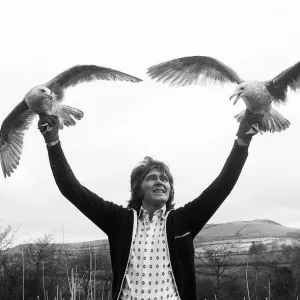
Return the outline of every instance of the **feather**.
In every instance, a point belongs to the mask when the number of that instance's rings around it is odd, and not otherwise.
[[[262,124],[260,124],[260,128],[263,132],[267,132],[268,131],[272,133],[276,132],[280,132],[285,130],[289,127],[290,123],[287,119],[286,119],[278,112],[275,109],[271,108],[269,112],[265,114]]]
[[[245,108],[243,111],[242,111],[238,114],[233,117],[237,120],[237,122],[241,122],[241,121],[245,114],[246,110]]]
[[[6,118],[3,122],[1,127],[0,134],[0,157],[2,169],[5,177],[10,175],[19,163],[21,153],[22,153],[23,140],[25,132],[28,130],[36,114],[26,107],[23,102],[17,105],[14,109]]]
[[[63,125],[66,125],[67,127],[76,125],[76,121],[72,118],[74,117],[77,120],[81,120],[84,115],[84,114],[81,110],[74,108],[70,106],[62,105],[60,105],[57,110],[57,116],[58,114],[60,121],[60,125],[62,126],[61,130],[63,127]]]
[[[22,152],[22,146],[23,145],[19,146],[14,139],[11,139],[10,143],[19,154],[20,156]]]
[[[7,148],[7,150],[10,156],[13,160],[16,164],[20,158],[20,157],[17,152],[14,151],[12,145],[8,145]]]
[[[13,168],[14,162],[12,158],[9,154],[8,150],[5,151],[5,156],[4,154],[7,164],[7,166],[10,172],[13,172]]]
[[[5,167],[5,171],[8,176],[10,176],[10,163],[9,165],[7,154],[5,150],[2,154],[3,154],[3,163]]]
[[[122,72],[112,69],[98,66],[94,65],[78,65],[68,69],[61,73],[45,84],[50,90],[56,94],[58,101],[62,101],[63,95],[63,90],[69,87],[71,87],[83,82],[89,82],[95,80],[111,80],[115,81],[117,80],[122,81],[139,82],[143,80]]]
[[[300,62],[297,62],[297,63],[282,72],[271,80],[267,82],[266,83],[268,89],[271,94],[276,98],[274,101],[280,103],[285,103],[286,101],[286,97],[287,87],[291,88],[291,90],[296,91],[300,88]]]
[[[1,166],[3,173],[3,174],[6,179],[7,174],[8,174],[6,170],[6,168],[4,164],[3,152],[2,154],[0,151],[0,158]]]
[[[69,117],[63,119],[63,124],[67,126],[67,127],[71,126],[75,126],[76,124],[75,120],[70,116],[67,116]]]
[[[83,118],[84,114],[81,110],[68,106],[64,105],[62,105],[59,114],[60,115],[64,116],[65,115],[69,115],[67,116],[71,115],[75,117],[75,119],[80,120]]]
[[[221,62],[211,57],[199,56],[194,56],[190,57],[184,57],[165,62],[148,68],[148,74],[152,79],[156,79],[165,83],[169,82],[172,85],[184,86],[198,83],[202,84],[213,83],[221,84],[226,83],[241,83],[242,81],[235,71]]]
[[[21,135],[15,134],[13,136],[14,141],[21,147],[22,147],[23,143],[23,138],[21,137],[19,136]]]
[[[281,127],[276,125],[276,122],[275,121],[271,116],[268,120],[269,127],[266,129],[268,130],[272,133],[276,131],[279,132],[281,131]]]

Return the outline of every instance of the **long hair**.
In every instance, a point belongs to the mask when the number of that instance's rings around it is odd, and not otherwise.
[[[141,193],[141,186],[143,181],[149,172],[154,169],[158,169],[162,173],[166,174],[168,178],[171,187],[170,192],[170,197],[166,203],[166,207],[167,211],[174,207],[173,201],[174,199],[174,193],[173,178],[167,165],[161,161],[155,160],[148,156],[147,155],[141,163],[136,167],[132,170],[130,179],[131,191],[131,197],[128,203],[128,208],[132,208],[138,211],[140,208],[142,203],[143,197]]]

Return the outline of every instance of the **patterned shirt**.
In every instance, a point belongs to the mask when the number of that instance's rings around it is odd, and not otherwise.
[[[120,299],[125,300],[179,300],[174,282],[167,245],[166,232],[166,205],[164,207],[154,212],[152,220],[150,221],[148,212],[141,207],[138,217],[138,222],[135,237],[132,243],[130,256],[125,276]]]

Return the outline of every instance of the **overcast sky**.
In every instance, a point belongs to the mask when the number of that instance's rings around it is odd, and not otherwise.
[[[228,99],[236,86],[196,86],[177,88],[152,81],[146,75],[147,68],[158,63],[185,56],[202,55],[215,57],[234,69],[245,80],[268,80],[300,60],[299,1],[173,1],[121,1],[3,1],[0,11],[1,42],[0,55],[1,104],[0,123],[22,99],[26,92],[35,85],[44,83],[71,66],[79,64],[94,64],[116,69],[141,78],[144,82],[137,84],[132,83],[99,81],[79,85],[66,91],[65,104],[84,110],[84,117],[75,127],[64,129],[60,134],[63,150],[76,176],[82,184],[105,199],[126,206],[130,196],[129,181],[131,170],[147,155],[163,161],[169,165],[175,181],[175,196],[176,208],[196,198],[218,175],[233,145],[238,125],[233,116],[246,107],[241,100],[234,107]],[[299,212],[300,208],[300,94],[288,92],[289,104],[275,108],[291,122],[290,128],[281,133],[258,135],[253,138],[245,166],[233,191],[209,222],[214,223],[259,219],[269,219],[287,226],[300,228]],[[43,138],[37,129],[37,118],[25,136],[23,151],[19,166],[11,178],[0,177],[0,225],[17,228],[16,243],[52,232],[57,242],[62,242],[62,226],[65,242],[96,240],[105,237],[104,233],[99,229],[61,195],[53,179]]]

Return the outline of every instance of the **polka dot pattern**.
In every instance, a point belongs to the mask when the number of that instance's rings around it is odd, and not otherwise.
[[[167,243],[165,230],[166,222],[165,214],[166,210],[165,205],[162,209],[155,211],[151,221],[147,211],[141,208],[138,220],[136,235],[132,243],[131,252],[125,276],[120,299],[125,300],[179,300],[175,287],[167,249]]]

